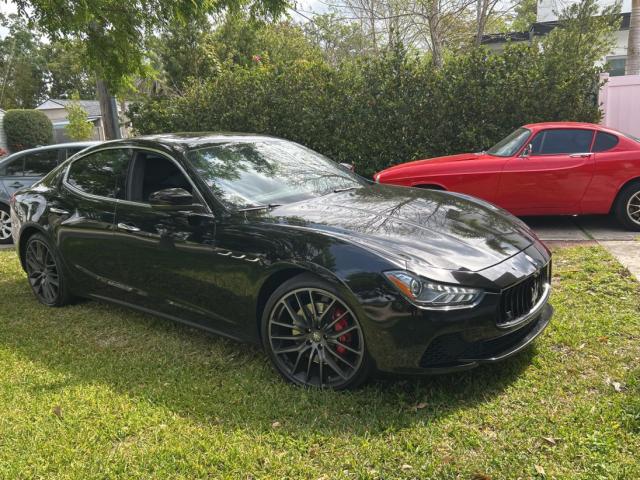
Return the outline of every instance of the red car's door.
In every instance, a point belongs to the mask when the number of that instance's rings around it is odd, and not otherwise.
[[[519,156],[512,157],[506,163],[500,179],[498,204],[515,214],[524,215],[555,214],[580,214],[580,202],[593,176],[594,166],[594,156],[591,152],[594,130],[577,128],[540,130]]]

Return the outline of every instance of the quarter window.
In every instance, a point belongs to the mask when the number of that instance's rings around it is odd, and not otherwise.
[[[76,189],[88,194],[110,198],[123,198],[125,179],[130,157],[130,150],[124,149],[111,149],[97,152],[78,159],[72,163],[68,173],[67,182]]]
[[[24,176],[29,176],[40,177],[45,175],[55,168],[58,163],[58,149],[51,149],[25,155],[24,160]]]
[[[532,142],[532,155],[556,155],[578,153],[585,153],[590,151],[591,144],[593,136],[593,131],[580,129],[556,129],[554,130],[546,130],[538,133]]]
[[[618,137],[614,135],[608,133],[602,132],[597,132],[596,137],[593,148],[593,152],[600,152],[608,150],[614,147],[618,144]]]

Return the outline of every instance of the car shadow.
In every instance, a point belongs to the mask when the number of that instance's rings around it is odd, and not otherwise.
[[[167,409],[191,420],[235,430],[242,429],[253,432],[271,429],[274,421],[290,432],[321,432],[332,435],[357,434],[374,434],[403,429],[415,423],[439,421],[457,411],[490,401],[515,382],[532,361],[536,352],[535,345],[506,361],[462,373],[428,377],[376,378],[356,391],[342,392],[299,388],[285,383],[271,368],[265,354],[257,347],[219,338],[195,329],[107,304],[89,301],[58,309],[47,308],[36,303],[25,282],[2,282],[2,290],[8,303],[0,308],[0,346],[56,375],[46,376],[56,381],[30,382],[28,387],[34,395],[86,385],[103,385],[111,390]],[[72,415],[73,405],[65,409]]]

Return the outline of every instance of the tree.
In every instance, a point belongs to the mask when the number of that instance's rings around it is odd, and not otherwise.
[[[113,92],[121,91],[131,84],[131,79],[136,76],[145,77],[150,73],[145,58],[145,40],[152,32],[172,21],[181,21],[205,13],[246,8],[256,15],[281,15],[287,4],[286,0],[151,0],[136,2],[116,0],[97,0],[77,2],[70,2],[43,0],[14,0],[21,15],[33,19],[52,39],[67,38],[81,41],[85,48],[85,62],[96,75],[98,94],[100,98],[105,125],[112,125],[111,135],[116,131],[112,121],[115,117],[114,102],[108,100]]]
[[[515,16],[511,24],[511,29],[515,31],[525,32],[529,30],[532,24],[536,21],[537,7],[537,0],[523,0],[521,1],[516,1],[514,8]]]
[[[640,75],[640,0],[632,0],[632,7],[629,32],[627,57],[625,73],[628,75]]]
[[[0,107],[6,110],[16,108],[35,108],[46,96],[46,62],[42,55],[42,47],[39,31],[29,28],[25,21],[16,15],[11,15],[3,19],[0,24],[8,29],[8,34],[4,39],[0,39]]]
[[[67,116],[69,123],[66,125],[65,130],[70,139],[78,141],[87,140],[92,137],[93,129],[93,124],[87,120],[88,115],[87,111],[83,108],[79,102],[79,94],[75,93],[72,98],[72,101],[64,108],[67,112]]]
[[[60,39],[43,45],[43,55],[46,61],[47,69],[48,97],[66,99],[71,98],[74,93],[78,95],[80,99],[96,99],[96,80],[93,71],[86,66],[83,42],[76,40]]]
[[[211,78],[219,73],[220,65],[215,48],[213,28],[207,15],[200,15],[184,21],[174,21],[168,24],[162,31],[159,36],[151,38],[149,44],[155,66],[160,73],[159,78],[165,87],[181,93],[187,78]]]

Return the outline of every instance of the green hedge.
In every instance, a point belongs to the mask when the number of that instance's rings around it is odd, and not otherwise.
[[[228,69],[212,80],[193,83],[181,97],[152,100],[132,105],[129,113],[135,129],[141,133],[181,131],[235,131],[265,133],[294,140],[321,152],[338,161],[355,163],[358,172],[367,175],[396,163],[418,158],[485,149],[522,124],[541,121],[569,120],[595,122],[601,117],[595,98],[598,85],[598,71],[591,57],[569,62],[545,53],[538,45],[511,45],[497,55],[481,49],[447,59],[442,69],[435,69],[428,58],[408,54],[400,48],[378,57],[332,67],[320,59],[303,59],[288,65],[273,65],[268,62]]]
[[[53,127],[51,122],[43,112],[35,110],[10,110],[6,112],[3,120],[3,124],[9,148],[12,152],[52,143],[53,139]]]

